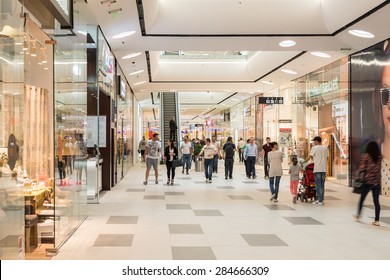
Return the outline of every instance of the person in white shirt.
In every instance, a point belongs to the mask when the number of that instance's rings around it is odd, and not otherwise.
[[[218,163],[220,152],[220,145],[218,141],[217,141],[215,136],[212,136],[212,138],[211,145],[215,146],[217,150],[217,152],[214,156],[213,165],[213,172],[218,173]]]
[[[271,201],[278,202],[279,185],[281,178],[283,174],[282,166],[283,158],[283,154],[282,152],[278,150],[278,145],[275,141],[269,144],[271,145],[272,151],[268,152],[268,161],[270,166],[269,171],[269,183],[271,194]]]
[[[189,137],[187,136],[184,137],[184,142],[182,142],[180,147],[182,155],[183,165],[182,173],[184,174],[184,169],[186,169],[186,174],[188,175],[189,173],[189,169],[191,169],[191,158],[193,154],[194,150],[192,144],[189,140]]]
[[[240,138],[239,142],[238,143],[238,150],[239,158],[239,162],[243,162],[244,161],[244,157],[243,156],[244,150],[246,143],[243,139],[244,138]]]
[[[148,142],[145,152],[146,160],[146,167],[147,167],[145,175],[145,180],[142,184],[147,185],[148,181],[148,179],[151,167],[152,165],[155,172],[155,184],[158,184],[158,161],[160,157],[161,149],[161,144],[159,141],[159,134],[154,132],[152,140]]]
[[[205,172],[206,182],[212,183],[213,163],[214,157],[218,152],[217,148],[213,145],[212,146],[210,138],[206,138],[206,146],[205,144],[199,154],[199,156],[200,156],[204,154],[204,162]]]
[[[258,148],[254,141],[254,137],[251,137],[250,139],[250,143],[246,145],[245,151],[244,154],[244,158],[247,162],[247,166],[246,164],[247,170],[247,175],[248,179],[252,176],[253,180],[254,179],[257,177],[256,174],[255,165],[258,154]]]
[[[316,136],[312,140],[315,146],[311,148],[310,154],[306,161],[306,162],[312,159],[314,163],[314,171],[316,187],[317,196],[317,200],[313,204],[323,205],[325,185],[326,173],[327,168],[328,150],[325,146],[321,145],[322,140],[320,136]]]

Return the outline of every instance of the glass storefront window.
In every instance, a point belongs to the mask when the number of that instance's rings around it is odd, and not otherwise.
[[[25,141],[23,130],[24,122],[29,120],[24,117],[24,55],[23,46],[24,40],[23,23],[24,19],[20,18],[20,5],[14,2],[9,9],[1,9],[0,12],[0,260],[23,258],[24,214],[24,182],[17,182],[17,175],[23,176],[24,164],[23,153]]]

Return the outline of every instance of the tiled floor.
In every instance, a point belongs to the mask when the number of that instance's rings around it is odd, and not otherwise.
[[[321,206],[299,201],[294,205],[289,190],[289,179],[287,175],[282,177],[278,203],[271,202],[268,181],[262,178],[262,169],[257,170],[258,176],[255,180],[246,178],[243,173],[244,165],[236,164],[233,180],[224,180],[222,163],[219,172],[211,184],[205,182],[203,174],[190,171],[190,175],[180,174],[175,180],[175,185],[166,185],[165,166],[160,166],[163,176],[159,176],[159,184],[154,184],[154,176],[150,178],[148,186],[143,185],[144,178],[144,166],[133,167],[121,182],[101,198],[100,204],[88,204],[89,217],[60,249],[59,254],[52,259],[163,259],[186,260],[201,259],[208,260],[219,259],[224,260],[233,259],[390,259],[390,198],[380,197],[381,207],[381,227],[370,226],[374,213],[371,196],[367,197],[361,222],[357,223],[352,219],[359,197],[353,193],[339,181],[326,181],[325,205]]]

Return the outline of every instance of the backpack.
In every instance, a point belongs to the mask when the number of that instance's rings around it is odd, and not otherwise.
[[[225,149],[225,158],[228,159],[232,159],[234,156],[234,149],[232,143],[227,143]]]

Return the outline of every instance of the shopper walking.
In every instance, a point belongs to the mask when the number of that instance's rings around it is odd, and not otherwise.
[[[244,161],[244,157],[243,154],[245,149],[246,143],[243,139],[244,138],[240,138],[239,142],[238,143],[238,150],[239,158],[239,162],[243,162]]]
[[[183,165],[182,172],[184,175],[184,170],[186,170],[186,174],[188,175],[189,173],[189,169],[191,169],[191,158],[194,153],[194,149],[192,144],[190,141],[188,136],[185,136],[184,139],[185,140],[181,143],[180,148],[182,155]]]
[[[178,130],[177,124],[174,117],[172,117],[169,123],[170,133],[170,140],[171,138],[174,142],[177,141],[176,134],[177,128]]]
[[[218,141],[217,141],[215,136],[212,136],[212,138],[211,145],[215,146],[217,150],[217,152],[218,153],[214,154],[213,161],[213,172],[218,173],[218,163],[220,152],[220,145]]]
[[[320,136],[316,136],[312,140],[315,146],[311,148],[310,155],[306,161],[306,162],[312,159],[314,163],[314,170],[313,170],[315,177],[316,190],[317,194],[317,200],[312,203],[314,204],[323,205],[325,187],[326,171],[327,167],[328,151],[325,146],[321,145],[322,140]]]
[[[363,173],[364,183],[363,191],[360,198],[358,205],[357,214],[354,218],[358,221],[360,218],[364,201],[368,193],[372,190],[372,195],[375,208],[375,218],[371,225],[379,226],[380,210],[381,210],[379,201],[379,197],[381,189],[381,163],[382,159],[378,144],[374,141],[370,141],[366,147],[365,152],[362,156],[360,161],[359,172]]]
[[[297,197],[297,192],[299,180],[299,176],[301,168],[299,164],[298,165],[298,160],[296,156],[293,156],[291,160],[291,164],[289,168],[290,180],[290,191],[293,197],[293,203],[296,203]]]
[[[206,143],[203,147],[199,154],[199,156],[204,155],[204,164],[205,172],[206,182],[212,183],[213,164],[214,158],[214,157],[218,152],[217,148],[213,145],[212,146],[210,138],[206,138]]]
[[[257,155],[258,157],[258,148],[256,144],[254,143],[254,139],[255,138],[251,137],[249,142],[250,143],[246,145],[245,152],[245,159],[247,162],[246,167],[247,165],[247,176],[249,179],[252,175],[253,180],[254,179],[257,177],[256,174],[255,166]]]
[[[143,136],[141,141],[139,143],[138,151],[139,150],[141,154],[141,161],[144,162],[145,162],[145,150],[147,145],[147,141],[145,140],[145,136]]]
[[[158,162],[160,157],[161,151],[161,145],[159,141],[159,135],[158,133],[154,133],[152,139],[147,144],[145,151],[146,163],[146,167],[145,180],[142,184],[147,185],[150,171],[152,165],[155,172],[155,184],[158,184]]]
[[[249,144],[250,140],[251,139],[247,139],[245,146],[243,146],[243,155],[242,155],[244,163],[245,171],[247,177],[250,177],[250,174],[248,172],[249,168],[248,167],[247,161],[247,157],[245,153],[246,149],[246,146]]]
[[[167,170],[167,185],[171,184],[172,186],[174,183],[175,173],[175,169],[176,169],[173,165],[173,160],[177,160],[178,150],[176,146],[174,145],[174,141],[171,139],[169,139],[164,151],[164,160],[166,164]]]
[[[281,177],[283,174],[282,166],[283,158],[283,154],[282,152],[278,150],[278,145],[275,141],[270,144],[272,149],[273,150],[268,153],[268,160],[270,165],[269,174],[269,185],[271,193],[271,197],[270,200],[276,202],[278,202],[279,185],[280,183]]]
[[[234,143],[232,141],[232,137],[229,136],[227,139],[227,143],[224,144],[223,149],[223,158],[225,162],[225,179],[233,179],[232,173],[233,173],[234,154],[236,149],[236,147]]]
[[[262,147],[263,151],[264,163],[264,167],[265,177],[263,178],[268,179],[269,177],[269,171],[268,154],[271,150],[272,152],[272,148],[270,144],[271,142],[270,136],[266,138],[266,142]]]

